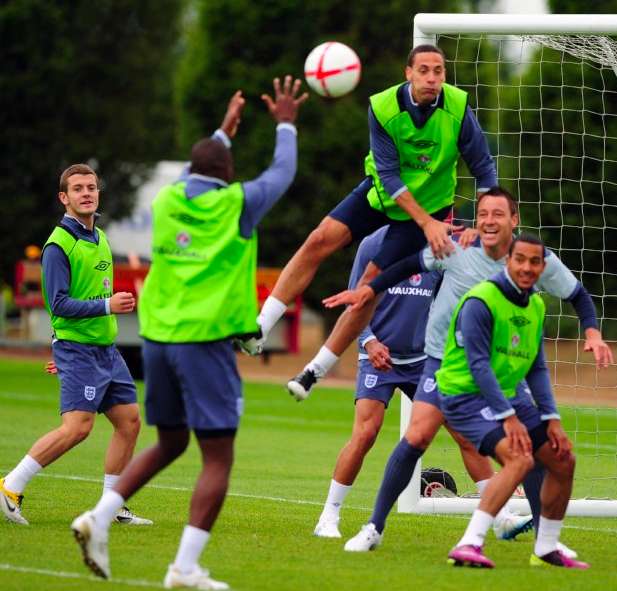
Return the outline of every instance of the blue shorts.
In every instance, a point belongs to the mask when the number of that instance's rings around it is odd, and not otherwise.
[[[226,340],[203,343],[161,343],[145,340],[143,348],[144,369],[146,388],[145,410],[147,423],[161,427],[187,427],[193,430],[204,431],[212,435],[234,431],[238,428],[243,402],[241,380],[237,370],[235,353],[230,340]]]
[[[412,220],[397,221],[390,218],[380,211],[371,207],[366,196],[373,185],[372,177],[367,177],[350,192],[327,216],[345,224],[350,230],[353,240],[360,240],[386,224],[389,227],[379,251],[373,259],[374,264],[380,269],[384,269],[400,259],[420,251],[427,244],[425,236],[421,228]],[[435,219],[444,220],[452,210],[450,206],[431,214]]]
[[[488,434],[502,427],[502,421],[495,419],[492,409],[486,404],[486,400],[481,395],[471,395],[445,396],[440,394],[442,411],[449,426],[467,439],[481,452],[482,442]],[[510,401],[516,413],[517,418],[524,424],[529,432],[541,426],[542,422],[540,412],[534,404],[529,394],[522,389],[517,389],[517,394]]]
[[[104,413],[114,406],[121,404],[131,404],[137,401],[135,384],[126,364],[115,345],[103,346],[83,344],[71,341],[57,340],[52,345],[53,358],[56,365],[61,386],[60,412],[80,411]]]
[[[391,370],[383,371],[375,369],[367,358],[359,361],[358,367],[355,400],[365,399],[381,401],[387,408],[397,386],[410,400],[413,400],[417,385],[422,371],[423,361],[416,363],[393,365]]]
[[[417,391],[414,400],[424,402],[434,406],[441,410],[441,404],[440,395],[437,386],[435,375],[436,371],[441,367],[441,360],[432,356],[428,356],[424,363],[424,369],[419,381]]]

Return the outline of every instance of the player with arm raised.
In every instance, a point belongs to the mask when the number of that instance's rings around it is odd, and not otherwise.
[[[494,568],[494,563],[483,554],[485,536],[498,512],[534,465],[534,458],[547,469],[541,492],[541,513],[531,565],[586,569],[590,565],[569,558],[557,546],[572,488],[575,464],[572,446],[562,428],[553,395],[543,349],[544,301],[533,289],[544,269],[547,252],[542,242],[534,236],[522,234],[511,243],[505,269],[496,276],[473,287],[461,300],[452,316],[441,367],[436,373],[443,413],[449,425],[474,444],[481,454],[495,458],[503,467],[489,481],[464,535],[448,556],[454,564]],[[514,404],[512,399],[517,398],[517,386],[524,378],[537,405],[529,398]]]
[[[422,371],[424,360],[424,336],[428,312],[441,276],[439,271],[412,275],[387,291],[381,300],[369,325],[360,336],[358,343],[359,349],[355,399],[355,413],[351,438],[340,451],[329,488],[328,496],[314,533],[318,537],[336,538],[341,537],[338,527],[340,510],[361,468],[364,458],[374,444],[383,423],[385,411],[397,387],[412,400]],[[379,250],[388,228],[384,226],[362,241],[356,254],[349,281],[350,288],[355,287],[367,264]]]
[[[153,262],[142,291],[139,310],[140,331],[144,339],[144,361],[146,388],[146,419],[157,428],[158,442],[133,460],[112,490],[106,493],[96,507],[75,519],[72,527],[87,564],[97,575],[109,578],[108,533],[111,514],[127,499],[184,452],[194,431],[202,455],[202,468],[192,496],[189,522],[184,529],[176,557],[166,573],[165,588],[228,589],[228,584],[213,580],[198,562],[226,496],[233,459],[235,437],[242,408],[242,387],[231,338],[255,332],[257,302],[255,278],[257,250],[256,225],[290,186],[296,172],[297,152],[295,118],[307,95],[298,96],[300,81],[287,76],[282,86],[277,78],[274,82],[275,98],[262,96],[277,126],[273,164],[253,181],[234,183],[232,153],[220,142],[211,138],[201,140],[192,147],[189,179],[162,188],[153,202]],[[235,132],[245,100],[237,92],[227,110],[232,116],[231,137]]]
[[[259,353],[272,327],[284,314],[288,304],[310,284],[321,262],[333,253],[353,241],[362,239],[383,225],[389,226],[380,251],[367,266],[362,282],[370,280],[382,269],[410,253],[419,251],[428,243],[439,258],[446,255],[453,249],[448,233],[453,226],[443,222],[450,212],[453,204],[458,160],[461,156],[476,179],[477,187],[485,189],[496,184],[495,168],[483,133],[468,103],[467,93],[446,83],[445,56],[440,48],[430,45],[420,45],[410,52],[405,70],[406,81],[371,97],[369,111],[370,151],[365,161],[366,178],[324,218],[286,265],[269,297],[264,304],[258,318],[262,337],[245,341],[243,349],[252,354]],[[327,343],[320,353],[318,364],[331,366],[341,352],[334,343]]]
[[[436,259],[428,248],[398,263],[383,273],[368,285],[327,298],[326,305],[352,304],[348,310],[352,328],[349,334],[354,334],[355,317],[362,317],[370,307],[363,304],[372,302],[376,293],[404,277],[406,273],[441,269],[444,273],[442,285],[430,311],[427,327],[425,351],[427,355],[422,378],[414,399],[413,413],[405,434],[393,452],[387,465],[371,519],[358,535],[348,541],[347,550],[364,551],[377,546],[380,542],[386,519],[394,503],[409,482],[416,464],[432,441],[444,421],[436,388],[435,374],[441,363],[449,321],[459,300],[472,286],[502,271],[518,220],[517,203],[504,188],[496,187],[481,196],[477,204],[477,226],[480,241],[466,250],[458,246],[452,255],[442,260]],[[553,252],[547,251],[546,265],[537,287],[557,297],[570,301],[575,308],[587,335],[586,348],[593,350],[598,366],[605,367],[612,362],[612,353],[598,330],[595,309],[588,293]],[[525,481],[525,488],[537,528],[540,512],[539,493],[543,474],[540,470],[533,470]],[[476,454],[473,464],[466,462],[466,467],[481,493],[493,472],[489,460]],[[518,388],[518,394],[512,404],[528,399],[527,388],[523,381]]]

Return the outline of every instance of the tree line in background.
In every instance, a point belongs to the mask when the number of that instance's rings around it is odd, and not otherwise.
[[[299,117],[299,172],[289,192],[263,221],[260,230],[260,264],[281,267],[317,223],[364,177],[363,160],[368,149],[367,108],[369,95],[403,80],[403,70],[412,39],[412,9],[417,12],[475,12],[478,1],[463,6],[451,0],[377,3],[353,3],[338,1],[265,0],[256,4],[247,0],[116,0],[57,2],[38,0],[12,0],[0,6],[0,36],[4,49],[4,66],[0,74],[0,116],[6,139],[0,164],[0,190],[5,199],[5,214],[0,219],[1,277],[10,282],[13,265],[27,243],[42,243],[61,213],[55,197],[59,172],[72,161],[92,162],[105,180],[100,208],[105,220],[121,218],[132,210],[134,192],[158,159],[186,159],[193,142],[217,128],[231,93],[241,88],[248,102],[233,150],[239,180],[253,178],[270,163],[274,144],[274,125],[258,96],[271,91],[272,77],[290,73],[301,78],[304,59],[312,47],[332,38],[354,47],[363,62],[362,82],[351,95],[331,102],[312,95]],[[552,245],[577,245],[563,254],[571,268],[589,271],[583,278],[593,294],[607,288],[606,264],[593,249],[615,238],[608,223],[600,223],[607,210],[594,204],[595,197],[572,190],[567,199],[572,205],[550,207],[562,196],[554,184],[541,186],[543,237]],[[522,119],[529,134],[521,148],[509,144],[516,157],[498,160],[500,177],[512,179],[523,164],[530,175],[534,142],[542,140],[542,154],[561,153],[563,134],[538,138],[539,125],[571,126],[562,114],[547,111],[541,123],[528,114]],[[307,302],[317,308],[322,297],[345,286],[354,250],[349,248],[326,262],[306,294]],[[497,51],[486,43],[481,48],[484,65],[474,65],[475,51],[445,40],[446,53],[469,52],[457,66],[457,80],[474,80],[478,72],[487,81],[496,79],[492,61]],[[489,82],[479,88],[471,103],[520,108],[520,92],[492,88]],[[530,204],[523,212],[523,222],[530,226],[539,226],[538,183],[504,182]],[[542,160],[543,178],[580,178],[577,161],[555,157]],[[563,74],[580,84],[580,72],[543,65],[524,73],[525,79],[559,80]],[[490,109],[480,114],[480,123],[507,131],[513,120]],[[544,109],[560,108],[562,97],[546,88],[539,99]],[[576,1],[552,0],[552,12],[580,12]],[[616,0],[585,8],[587,12],[616,12]],[[586,133],[606,125],[608,118],[590,114]],[[590,96],[584,105],[597,114],[602,96]],[[471,197],[474,187],[463,183],[458,192]],[[598,174],[590,160],[585,175]],[[567,95],[572,107],[581,99]],[[502,142],[512,142],[514,136],[503,135]],[[606,307],[603,316],[617,316]],[[617,148],[609,146],[607,152],[617,154]],[[533,101],[531,89],[524,101]],[[588,230],[580,230],[583,218]],[[607,86],[615,90],[614,79]]]

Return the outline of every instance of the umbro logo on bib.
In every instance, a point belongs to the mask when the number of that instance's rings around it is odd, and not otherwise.
[[[84,389],[84,396],[86,400],[90,401],[94,400],[94,399],[96,395],[96,388],[93,386],[85,386]]]

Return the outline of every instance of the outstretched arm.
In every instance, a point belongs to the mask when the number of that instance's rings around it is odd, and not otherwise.
[[[297,167],[297,132],[294,124],[300,107],[307,97],[307,93],[298,96],[301,80],[295,80],[292,85],[292,76],[286,76],[282,88],[278,77],[274,81],[274,99],[268,95],[261,95],[272,117],[277,123],[276,143],[273,160],[269,168],[256,178],[243,184],[245,199],[244,209],[240,221],[240,229],[243,236],[248,237],[264,216],[282,196],[291,184],[295,176]]]

